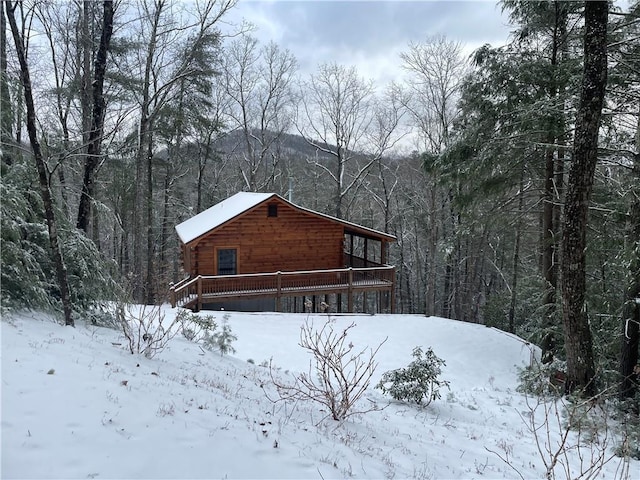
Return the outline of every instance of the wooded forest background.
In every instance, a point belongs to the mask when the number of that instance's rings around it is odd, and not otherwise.
[[[69,316],[120,295],[131,294],[131,301],[151,304],[165,301],[169,284],[182,278],[175,225],[239,191],[275,192],[302,206],[396,235],[389,262],[397,266],[397,312],[433,315],[481,323],[515,333],[541,346],[547,360],[564,357],[561,281],[563,214],[584,75],[585,11],[584,2],[504,0],[501,5],[508,13],[514,31],[508,45],[480,47],[467,59],[459,42],[439,36],[409,45],[401,56],[406,76],[389,85],[376,85],[360,76],[356,68],[328,62],[306,77],[298,72],[296,57],[275,43],[260,45],[249,26],[221,24],[238,0],[187,2],[168,0],[104,1],[0,1],[2,279],[2,308],[62,308],[64,276],[68,280],[70,300]],[[606,52],[608,71],[588,217],[584,313],[590,325],[599,374],[613,378],[638,362],[640,272],[640,5],[636,0],[624,11],[611,4],[607,15]],[[56,248],[65,269],[57,269]],[[627,383],[627,395],[635,395],[635,386]]]

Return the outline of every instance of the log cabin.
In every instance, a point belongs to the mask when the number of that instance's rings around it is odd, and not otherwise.
[[[387,264],[389,244],[397,239],[392,235],[336,218],[298,206],[274,193],[239,192],[176,226],[180,243],[182,263],[187,277],[170,287],[171,305],[199,310],[205,308],[222,308],[225,303],[235,310],[300,311],[315,309],[323,302],[334,311],[394,312],[395,268]]]

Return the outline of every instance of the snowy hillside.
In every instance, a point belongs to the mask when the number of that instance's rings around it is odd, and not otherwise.
[[[483,326],[430,317],[395,315],[333,317],[340,327],[356,322],[348,337],[358,349],[377,346],[387,337],[376,358],[378,364],[372,386],[385,371],[407,366],[414,346],[430,347],[446,362],[441,378],[450,382],[450,390],[442,390],[442,398],[424,408],[393,401],[371,386],[363,402],[380,410],[350,417],[341,423],[331,420],[318,404],[271,402],[264,393],[272,392],[268,368],[259,365],[272,361],[284,381],[291,373],[308,371],[310,356],[298,346],[300,329],[307,315],[229,313],[229,325],[238,339],[233,345],[237,352],[227,356],[205,350],[179,335],[153,359],[127,353],[122,332],[93,326],[61,327],[45,316],[29,313],[2,319],[2,478],[300,478],[544,478],[545,468],[527,424],[533,405],[516,391],[518,368],[531,362],[532,347],[516,337]],[[619,459],[612,459],[598,478],[620,478]],[[313,321],[321,324],[327,316],[317,315]],[[579,461],[570,467],[580,473]],[[166,309],[167,317],[175,315],[175,310]],[[636,461],[630,471],[638,471]]]

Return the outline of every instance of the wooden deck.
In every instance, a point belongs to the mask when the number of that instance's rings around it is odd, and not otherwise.
[[[170,299],[172,307],[182,307],[200,310],[203,304],[245,298],[274,298],[276,302],[276,310],[281,311],[281,298],[308,295],[337,294],[347,294],[348,312],[353,312],[353,294],[360,292],[389,292],[391,313],[395,310],[394,286],[395,282],[395,268],[387,265],[367,268],[350,268],[327,270],[320,270],[220,276],[206,276],[200,275],[190,279],[186,279],[170,287]]]

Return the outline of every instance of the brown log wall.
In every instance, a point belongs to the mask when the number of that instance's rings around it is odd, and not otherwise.
[[[268,217],[268,203],[263,204],[200,238],[195,245],[191,245],[189,261],[185,261],[185,268],[192,275],[217,275],[216,248],[237,248],[237,274],[343,268],[343,247],[344,229],[341,225],[299,211],[281,202],[274,200],[278,205],[278,217]]]

